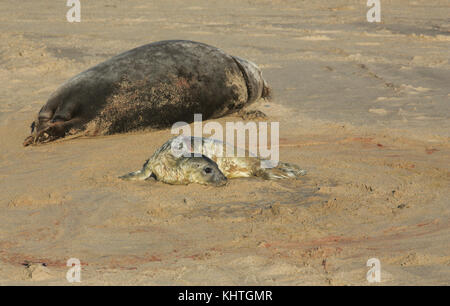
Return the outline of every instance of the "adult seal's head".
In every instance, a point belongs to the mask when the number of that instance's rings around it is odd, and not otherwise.
[[[272,90],[264,79],[261,71],[257,65],[252,62],[233,55],[233,59],[235,60],[242,72],[246,81],[248,93],[248,104],[252,103],[261,98],[271,98],[272,94]]]

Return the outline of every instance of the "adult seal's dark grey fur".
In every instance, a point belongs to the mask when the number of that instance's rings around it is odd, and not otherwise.
[[[31,126],[31,135],[25,139],[24,145],[51,141],[69,134],[83,132],[89,135],[101,135],[118,133],[145,128],[163,128],[179,121],[193,122],[193,113],[201,113],[204,119],[219,117],[239,110],[258,99],[269,95],[269,88],[264,80],[258,67],[253,63],[244,59],[228,55],[219,49],[205,44],[191,41],[176,40],[156,42],[139,47],[116,56],[71,78],[52,94]]]

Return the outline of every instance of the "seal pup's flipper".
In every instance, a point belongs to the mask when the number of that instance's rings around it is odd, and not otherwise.
[[[138,171],[132,172],[122,176],[119,176],[119,178],[123,180],[134,181],[136,180],[139,181],[145,180],[151,177],[154,177],[154,174],[153,176],[151,172],[149,176],[145,171],[139,170]]]
[[[307,170],[302,169],[298,166],[294,164],[289,163],[279,162],[277,168],[283,171],[284,172],[294,176],[294,177],[298,177],[303,176],[307,174]]]
[[[147,160],[144,165],[142,169],[134,172],[129,173],[119,177],[120,179],[124,180],[133,181],[137,180],[138,181],[145,180],[151,177],[155,177],[150,167],[149,162],[151,160]]]
[[[307,171],[294,164],[279,162],[277,166],[272,168],[259,168],[255,173],[255,175],[264,179],[269,180],[283,179],[292,178],[297,178],[306,175]]]

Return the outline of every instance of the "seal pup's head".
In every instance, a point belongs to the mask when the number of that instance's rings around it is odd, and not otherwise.
[[[221,171],[216,163],[213,160],[203,155],[198,157],[193,156],[187,157],[182,157],[177,160],[177,164],[180,169],[182,169],[183,175],[185,180],[192,183],[196,183],[205,185],[222,186],[227,184],[227,179]]]

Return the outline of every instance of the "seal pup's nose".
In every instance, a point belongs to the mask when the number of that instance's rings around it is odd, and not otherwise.
[[[213,185],[218,187],[227,185],[228,181],[228,180],[224,174],[220,172],[214,178],[214,180]]]

